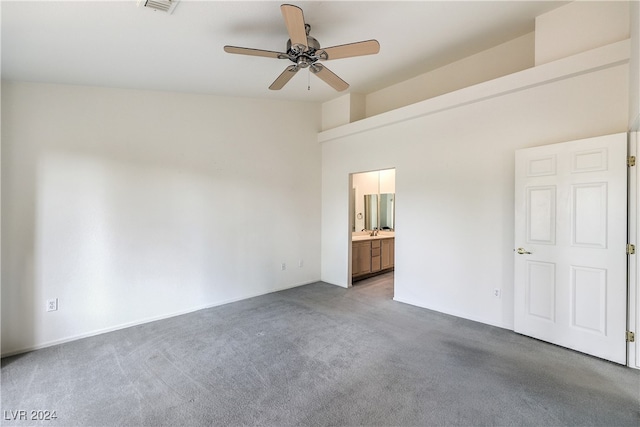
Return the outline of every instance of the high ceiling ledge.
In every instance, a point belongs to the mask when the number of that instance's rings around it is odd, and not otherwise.
[[[322,143],[355,134],[414,119],[420,117],[434,114],[497,97],[525,90],[588,73],[628,63],[630,59],[630,40],[628,39],[534,67],[499,78],[471,86],[413,104],[318,133],[318,142]]]

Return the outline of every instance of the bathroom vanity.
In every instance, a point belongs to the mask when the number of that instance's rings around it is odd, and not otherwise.
[[[381,234],[376,236],[362,235],[352,237],[352,281],[356,281],[393,270],[394,266],[394,244],[395,240],[393,235],[387,235]]]

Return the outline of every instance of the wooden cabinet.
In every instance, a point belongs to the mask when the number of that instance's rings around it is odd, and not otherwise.
[[[390,239],[385,239],[381,240],[381,268],[386,269],[394,267],[394,239],[392,238]]]
[[[352,277],[364,278],[370,276],[392,269],[394,266],[394,238],[386,238],[384,239],[373,239],[361,241],[356,241],[352,242]]]
[[[352,276],[357,276],[370,273],[371,271],[371,241],[361,241],[359,242],[352,242]]]
[[[381,240],[371,240],[371,272],[377,272],[381,270]]]

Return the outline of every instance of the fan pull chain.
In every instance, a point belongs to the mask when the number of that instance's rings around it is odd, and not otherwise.
[[[308,91],[310,91],[310,78],[311,70],[309,66],[308,71]]]

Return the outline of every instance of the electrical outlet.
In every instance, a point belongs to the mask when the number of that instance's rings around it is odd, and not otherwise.
[[[286,263],[282,263],[281,265],[281,269],[282,271],[286,270]]]
[[[497,288],[495,289],[494,289],[493,293],[494,297],[499,298],[501,297],[501,290]]]
[[[46,305],[46,311],[48,312],[53,311],[57,311],[58,309],[58,299],[56,298],[52,299],[47,300]]]
[[[301,268],[304,266],[304,262],[303,259],[300,259],[298,263],[298,267]]]

